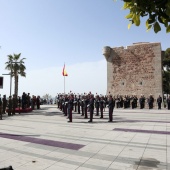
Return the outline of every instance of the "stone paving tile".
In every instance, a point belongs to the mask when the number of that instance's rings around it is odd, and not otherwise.
[[[101,120],[94,116],[94,123],[90,124],[79,115],[73,113],[73,123],[69,124],[63,115],[56,108],[56,106],[42,106],[42,110],[37,110],[29,114],[18,115],[11,117],[5,116],[0,127],[0,134],[5,133],[9,134],[22,135],[26,137],[50,140],[85,145],[84,147],[77,151],[69,149],[38,144],[23,141],[21,142],[10,139],[0,138],[0,164],[0,168],[8,165],[12,163],[16,170],[46,170],[59,170],[67,170],[72,169],[85,170],[94,169],[98,170],[107,169],[111,170],[122,169],[137,170],[141,169],[152,170],[156,169],[160,170],[165,169],[170,169],[170,135],[167,134],[170,128],[170,116],[169,111],[165,110],[157,111],[159,110],[148,110],[114,109],[114,123],[107,123],[108,113],[104,113],[105,119]],[[165,131],[164,135],[160,134],[132,132],[113,131],[114,128],[132,129],[134,130],[138,129],[144,132],[149,131],[157,131],[155,132]],[[155,161],[151,161],[151,159],[157,160]]]

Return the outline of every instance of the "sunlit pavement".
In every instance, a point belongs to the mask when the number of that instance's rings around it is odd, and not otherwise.
[[[0,168],[6,167],[10,165],[16,170],[88,170],[92,169],[97,170],[160,170],[166,170],[170,169],[170,111],[164,109],[162,110],[152,110],[146,109],[142,110],[138,109],[134,110],[130,109],[115,109],[114,111],[113,122],[108,122],[108,111],[104,112],[104,119],[100,119],[100,116],[94,116],[93,123],[88,123],[88,119],[84,119],[81,115],[73,112],[73,123],[67,123],[68,119],[59,111],[55,105],[43,105],[40,110],[36,110],[30,113],[24,113],[9,117],[5,115],[1,121],[0,119]]]

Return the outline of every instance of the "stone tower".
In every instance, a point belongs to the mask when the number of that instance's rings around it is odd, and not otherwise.
[[[161,43],[134,43],[134,44],[125,48],[123,47],[119,47],[111,48],[107,46],[103,48],[103,54],[107,61],[107,93],[111,92],[110,93],[114,95],[137,95],[138,97],[142,94],[146,96],[146,97],[151,94],[156,98],[158,95],[162,95],[162,58]]]

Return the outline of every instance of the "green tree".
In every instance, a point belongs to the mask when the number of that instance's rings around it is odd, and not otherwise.
[[[163,56],[163,62],[162,60],[163,70],[163,88],[164,94],[170,94],[170,48],[168,48],[165,52]]]
[[[24,64],[24,60],[27,58],[24,58],[20,59],[21,55],[21,53],[17,54],[11,55],[6,56],[8,57],[8,61],[5,63],[6,65],[5,69],[10,70],[10,72],[12,75],[13,78],[14,76],[14,93],[17,97],[18,95],[18,85],[19,75],[23,77],[26,77],[26,71],[25,73],[26,68]]]
[[[147,17],[146,24],[147,31],[148,29],[149,31],[152,27],[153,28],[155,33],[159,32],[161,29],[161,28],[160,24],[164,26],[166,28],[166,32],[169,33],[170,31],[170,0],[123,0],[124,2],[124,4],[123,9],[127,9],[131,11],[129,13],[126,17],[130,22],[128,26],[129,29],[132,24],[139,26],[141,17]]]

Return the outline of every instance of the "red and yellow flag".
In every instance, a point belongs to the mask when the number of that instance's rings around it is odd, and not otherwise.
[[[65,63],[63,68],[62,75],[64,76],[68,76],[68,75],[65,68]]]

